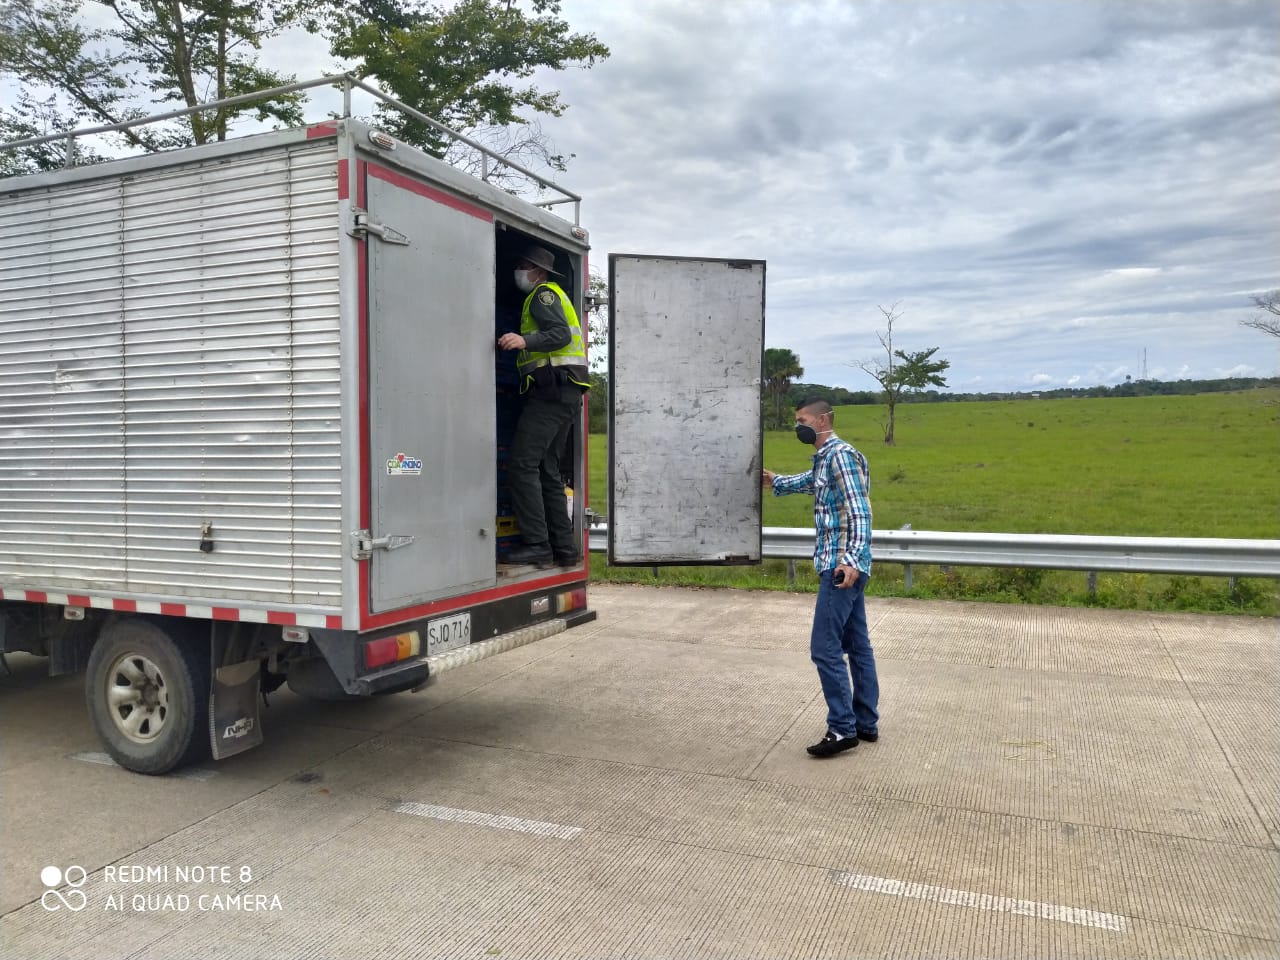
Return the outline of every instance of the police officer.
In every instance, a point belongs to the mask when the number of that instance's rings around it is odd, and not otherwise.
[[[583,394],[589,387],[584,340],[578,318],[567,294],[551,277],[560,277],[552,252],[537,245],[528,247],[516,265],[514,279],[517,287],[527,295],[522,307],[520,333],[506,333],[497,340],[501,350],[518,350],[517,368],[524,404],[514,437],[508,469],[508,481],[513,510],[523,542],[508,553],[507,562],[536,564],[541,567],[578,565],[580,556],[569,515],[559,461],[564,435],[580,414]]]

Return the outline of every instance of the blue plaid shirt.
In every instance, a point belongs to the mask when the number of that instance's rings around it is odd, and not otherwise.
[[[872,512],[869,497],[870,480],[867,462],[862,453],[833,434],[814,454],[812,469],[801,474],[775,477],[772,484],[775,496],[797,493],[813,493],[816,534],[814,565],[818,572],[832,569],[841,564],[855,566],[864,576],[871,573]]]

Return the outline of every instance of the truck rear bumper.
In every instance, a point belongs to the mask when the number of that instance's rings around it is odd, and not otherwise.
[[[405,689],[420,690],[437,675],[556,635],[570,628],[595,620],[596,612],[590,609],[577,611],[487,639],[474,642],[455,650],[399,663],[382,671],[357,678],[350,692],[365,695]]]

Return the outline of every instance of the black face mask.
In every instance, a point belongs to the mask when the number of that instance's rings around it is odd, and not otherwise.
[[[803,443],[812,445],[816,442],[818,434],[813,427],[803,423],[797,423],[795,426],[795,432],[798,439]]]

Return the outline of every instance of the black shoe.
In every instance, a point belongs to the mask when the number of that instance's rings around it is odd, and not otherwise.
[[[858,743],[858,736],[853,736],[838,738],[829,730],[818,743],[808,746],[806,749],[809,754],[816,757],[828,757],[856,747]]]
[[[543,568],[553,566],[555,561],[552,550],[547,543],[533,545],[529,544],[521,544],[511,549],[505,556],[505,562],[516,564],[533,564]]]
[[[561,567],[578,567],[581,563],[581,555],[576,551],[571,552],[565,551],[553,551],[555,564]]]
[[[857,732],[857,738],[861,741],[870,742],[874,742],[878,740],[878,732],[874,731],[870,732],[859,729]]]

